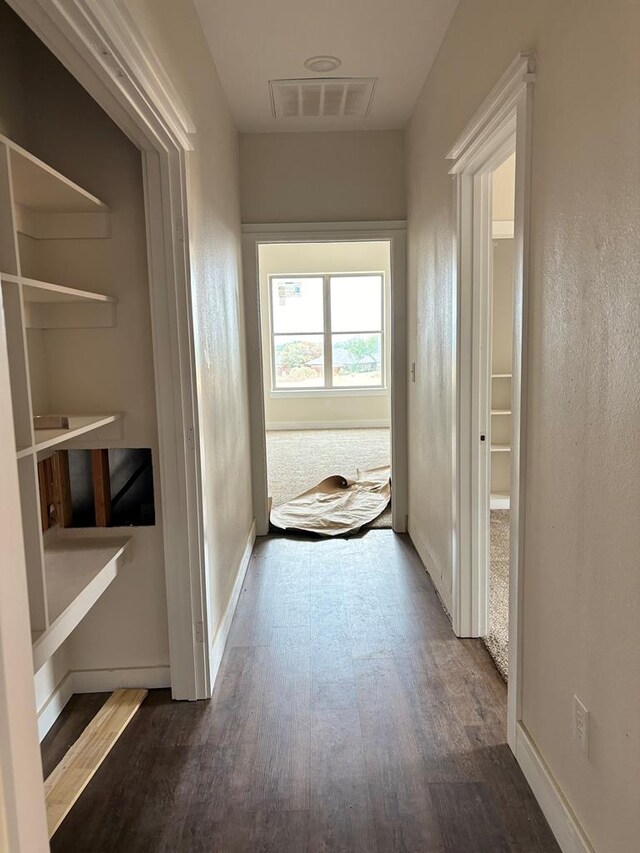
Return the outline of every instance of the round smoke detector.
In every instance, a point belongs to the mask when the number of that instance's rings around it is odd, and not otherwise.
[[[334,56],[328,55],[320,55],[310,57],[304,62],[304,66],[309,70],[318,73],[325,73],[334,71],[340,67],[342,63],[340,59]]]

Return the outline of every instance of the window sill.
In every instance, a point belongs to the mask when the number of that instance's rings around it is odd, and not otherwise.
[[[370,388],[319,388],[315,389],[311,388],[305,389],[270,390],[269,395],[271,399],[286,398],[321,397],[382,396],[389,396],[389,389],[376,387]]]

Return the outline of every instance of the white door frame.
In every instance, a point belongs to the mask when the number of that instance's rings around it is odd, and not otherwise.
[[[267,243],[385,241],[390,242],[391,294],[391,420],[393,488],[392,525],[395,532],[405,532],[407,528],[408,498],[407,425],[407,368],[406,245],[406,223],[402,221],[373,222],[249,224],[243,226],[243,265],[245,317],[249,371],[249,397],[253,503],[257,535],[267,535],[269,528],[269,518],[265,426],[258,248]]]
[[[162,67],[121,0],[8,0],[9,4],[141,151],[143,166],[156,398],[158,414],[159,454],[172,692],[174,699],[200,699],[212,695],[212,675],[210,667],[207,581],[203,552],[201,478],[188,241],[186,154],[193,146],[192,134],[197,130]]]
[[[0,572],[0,850],[15,853],[44,853],[49,849],[36,712],[27,582],[14,430],[5,326],[2,314],[2,295],[0,291],[0,400],[4,401],[0,409],[0,540],[2,551],[2,566]]]
[[[509,642],[508,741],[515,752],[517,725],[521,717],[522,602],[526,441],[526,378],[532,89],[534,80],[534,58],[520,53],[507,70],[446,156],[451,160],[457,213],[456,255],[458,316],[456,349],[458,358],[454,391],[454,481],[456,513],[453,584],[453,625],[457,636],[480,636],[486,631],[487,615],[488,565],[489,448],[480,435],[490,436],[490,287],[488,251],[491,245],[491,197],[490,174],[514,149],[516,154],[516,177],[514,231],[511,520]]]

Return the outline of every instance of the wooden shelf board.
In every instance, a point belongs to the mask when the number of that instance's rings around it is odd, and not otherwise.
[[[44,570],[50,626],[38,636],[33,645],[34,670],[38,670],[60,646],[84,617],[116,576],[130,539],[87,536],[73,530],[54,530],[45,537],[44,554]]]
[[[10,153],[15,203],[35,211],[52,212],[106,212],[109,208],[105,203],[39,159],[4,136],[0,136],[0,141],[10,149]]]
[[[69,287],[49,282],[40,281],[23,277],[21,280],[23,285],[23,297],[26,303],[66,303],[83,302],[116,303],[115,297],[103,294]]]
[[[511,447],[507,444],[491,444],[491,452],[511,452]]]
[[[111,414],[69,415],[69,429],[36,430],[34,447],[19,452],[18,457],[24,456],[33,451],[38,452],[60,444],[122,419],[122,413],[109,413]]]

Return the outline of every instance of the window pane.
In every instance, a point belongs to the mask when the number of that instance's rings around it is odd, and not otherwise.
[[[324,387],[324,340],[322,335],[275,335],[273,339],[275,358],[275,370],[274,385],[275,389],[298,388]]]
[[[382,334],[357,334],[355,335],[332,335],[333,379],[333,386],[340,387],[382,386]]]
[[[331,327],[333,332],[382,331],[382,276],[346,276],[334,277],[330,278],[331,296]]]
[[[323,331],[323,278],[272,278],[271,283],[272,291],[273,333],[310,333]]]

